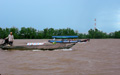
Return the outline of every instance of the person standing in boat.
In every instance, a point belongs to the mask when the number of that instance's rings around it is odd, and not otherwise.
[[[13,45],[14,37],[11,31],[10,34],[8,36],[9,45],[13,46],[11,45]]]

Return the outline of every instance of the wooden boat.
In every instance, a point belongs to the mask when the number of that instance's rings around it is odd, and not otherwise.
[[[72,47],[74,44],[75,46],[75,43],[69,44],[62,44],[56,43],[58,44],[51,44],[37,45],[31,45],[27,46],[29,45],[23,46],[1,46],[0,48],[4,50],[37,50],[35,49],[40,50],[49,50],[62,49],[68,49]]]

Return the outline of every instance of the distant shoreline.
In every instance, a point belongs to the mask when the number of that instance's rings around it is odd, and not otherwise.
[[[114,38],[120,38],[120,30],[118,31],[113,32],[109,33],[107,33],[97,29],[89,29],[87,33],[83,33],[79,32],[76,30],[69,28],[58,29],[50,28],[46,28],[42,30],[38,30],[34,28],[30,27],[27,28],[23,27],[19,30],[18,28],[13,27],[11,28],[0,28],[0,34],[3,34],[1,35],[0,36],[0,38],[4,38],[8,36],[10,32],[13,32],[14,37],[17,39],[30,39],[28,38],[33,39],[40,39],[38,38],[43,39],[52,39],[52,36],[78,36],[79,39],[89,39],[87,38],[92,39],[99,39]]]

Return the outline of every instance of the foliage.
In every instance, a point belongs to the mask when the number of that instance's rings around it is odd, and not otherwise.
[[[2,39],[8,36],[10,32],[13,32],[13,34],[16,40],[17,39],[51,39],[53,35],[54,36],[67,36],[72,35],[70,36],[75,35],[79,35],[77,36],[81,39],[85,39],[88,38],[93,39],[108,38],[120,38],[120,31],[116,31],[108,34],[97,29],[94,29],[96,30],[90,29],[88,32],[88,34],[82,33],[78,33],[78,31],[74,31],[74,30],[70,28],[62,29],[47,28],[46,28],[40,31],[41,30],[37,30],[31,27],[25,28],[26,27],[22,27],[20,30],[17,28],[14,27],[10,28],[0,28],[0,38],[2,38]]]

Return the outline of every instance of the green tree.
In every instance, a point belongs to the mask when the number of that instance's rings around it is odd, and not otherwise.
[[[114,35],[115,34],[114,38],[115,37],[116,38],[120,38],[120,31],[115,31]]]
[[[0,26],[0,39],[3,38],[3,30]]]

